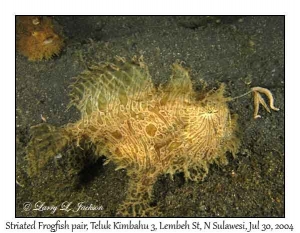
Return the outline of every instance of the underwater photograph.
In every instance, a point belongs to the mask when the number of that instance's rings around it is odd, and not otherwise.
[[[285,130],[285,16],[61,16],[19,15],[15,17],[16,47],[16,190],[15,217],[254,217],[285,217],[285,176],[284,172]]]

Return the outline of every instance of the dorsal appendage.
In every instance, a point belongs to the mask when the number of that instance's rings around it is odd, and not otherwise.
[[[241,95],[230,99],[229,101],[231,101],[242,97],[247,95],[251,93],[253,93],[254,101],[254,116],[253,114],[254,119],[262,118],[260,117],[262,116],[258,114],[260,103],[269,113],[271,112],[270,107],[272,110],[279,111],[280,109],[275,107],[274,104],[274,99],[273,95],[270,90],[266,89],[268,88],[258,87],[252,87],[250,91],[245,93]],[[261,94],[265,94],[268,98],[269,99],[269,103],[270,109],[268,106],[265,101],[262,97]]]

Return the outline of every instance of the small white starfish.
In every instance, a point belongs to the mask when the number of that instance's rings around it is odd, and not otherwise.
[[[272,112],[270,110],[271,107],[272,110],[279,111],[279,108],[276,108],[274,105],[274,99],[272,93],[268,89],[260,87],[254,87],[250,89],[252,90],[254,97],[254,119],[261,118],[261,115],[258,114],[260,103],[268,112]],[[261,93],[265,94],[268,98],[269,100],[269,104],[270,108],[267,105],[264,99],[262,98]]]

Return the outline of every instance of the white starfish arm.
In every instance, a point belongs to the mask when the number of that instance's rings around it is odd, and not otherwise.
[[[259,108],[259,103],[258,96],[257,92],[254,92],[254,119],[261,118],[261,115],[258,114]]]

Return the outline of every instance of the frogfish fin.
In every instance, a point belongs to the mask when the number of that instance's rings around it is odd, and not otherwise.
[[[44,123],[31,127],[30,131],[31,137],[30,141],[26,149],[26,158],[28,162],[28,175],[33,176],[37,174],[46,164],[50,159],[55,157],[67,144],[69,142],[69,138],[65,132],[64,133],[64,128],[58,128],[49,124]]]
[[[83,116],[89,114],[94,111],[108,111],[115,107],[125,106],[132,103],[132,101],[139,101],[152,96],[152,92],[155,90],[147,67],[141,58],[134,57],[131,61],[126,61],[125,58],[117,57],[116,56],[115,63],[102,63],[93,66],[79,75],[71,86],[71,101],[70,105],[76,106],[81,112]]]
[[[179,62],[177,62],[172,65],[172,74],[169,81],[166,85],[160,87],[163,93],[162,95],[161,104],[168,103],[176,101],[176,102],[181,101],[190,101],[190,100],[194,93],[191,79],[188,70],[182,66]]]

